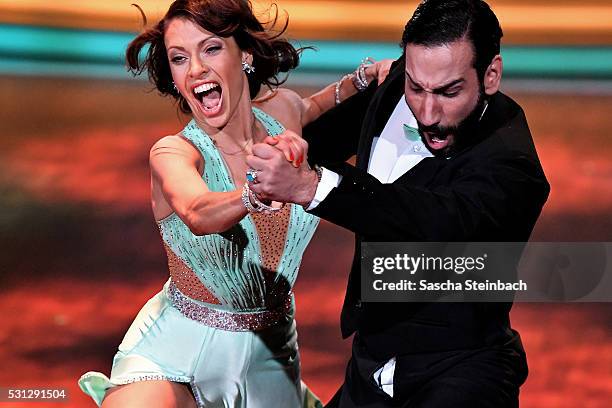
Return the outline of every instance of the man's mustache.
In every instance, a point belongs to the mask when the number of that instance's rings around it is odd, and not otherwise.
[[[454,126],[446,127],[448,126],[432,125],[426,126],[417,121],[418,127],[419,132],[423,135],[423,133],[427,133],[436,138],[440,140],[444,140],[451,134],[456,132],[457,128]]]

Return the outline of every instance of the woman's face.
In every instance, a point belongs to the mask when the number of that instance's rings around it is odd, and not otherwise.
[[[177,88],[186,100],[191,109],[193,115],[197,122],[219,129],[223,128],[233,115],[242,97],[250,99],[247,79],[242,70],[241,62],[245,60],[250,63],[250,55],[246,52],[240,50],[233,37],[225,38],[219,37],[184,18],[175,18],[169,22],[166,28],[164,40],[173,79]]]

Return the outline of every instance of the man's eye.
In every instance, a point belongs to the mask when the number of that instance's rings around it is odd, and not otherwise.
[[[452,91],[450,92],[443,92],[443,96],[450,98],[456,97],[459,93],[459,91]]]
[[[415,93],[421,93],[422,91],[422,89],[418,88],[410,87],[411,91]]]

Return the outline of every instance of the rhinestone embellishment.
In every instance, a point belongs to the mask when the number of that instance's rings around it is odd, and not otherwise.
[[[266,310],[246,312],[236,312],[214,309],[198,303],[181,293],[173,282],[170,282],[166,290],[166,295],[176,309],[180,311],[184,316],[201,323],[207,326],[229,331],[259,331],[278,324],[288,322],[292,313],[292,295],[290,294],[278,308],[271,310]]]

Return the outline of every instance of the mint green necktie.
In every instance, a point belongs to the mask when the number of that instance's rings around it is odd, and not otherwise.
[[[405,137],[409,140],[413,142],[421,141],[421,137],[419,132],[417,128],[412,127],[404,123],[403,128]]]

